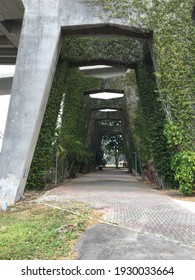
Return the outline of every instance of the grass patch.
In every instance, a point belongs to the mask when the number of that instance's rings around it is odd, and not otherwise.
[[[74,247],[80,235],[91,225],[97,223],[92,219],[100,218],[99,214],[92,210],[89,210],[85,204],[80,204],[74,205],[66,210],[62,210],[42,205],[33,204],[24,208],[20,207],[14,210],[6,212],[0,212],[0,259],[9,260],[26,260],[43,259],[47,260],[52,259],[52,260],[63,259],[76,259],[76,254],[74,251]],[[73,214],[72,212],[80,213],[78,214]]]

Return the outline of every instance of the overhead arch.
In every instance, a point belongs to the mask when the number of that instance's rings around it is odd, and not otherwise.
[[[20,38],[18,49],[14,39],[14,26],[8,25],[2,27],[2,22],[7,18],[0,18],[0,25],[3,29],[8,40],[11,40],[15,47],[14,53],[8,48],[4,49],[3,58],[5,64],[7,58],[14,54],[14,61],[17,53],[16,69],[12,86],[8,120],[6,127],[0,160],[0,165],[4,167],[0,169],[0,204],[5,201],[9,205],[13,204],[22,197],[31,164],[35,148],[45,111],[53,79],[61,49],[63,37],[78,35],[102,35],[107,36],[111,35],[122,36],[133,39],[137,38],[139,42],[150,40],[152,34],[141,28],[129,26],[121,20],[109,20],[102,18],[95,14],[92,6],[86,4],[85,0],[76,0],[72,1],[66,0],[36,0],[32,1],[26,0],[22,0],[24,7],[20,12],[22,23],[22,28],[20,33],[21,24],[18,28],[19,34],[15,37]],[[17,150],[17,154],[13,155],[12,150]],[[106,104],[102,104],[102,108],[107,108]],[[16,26],[16,22],[11,22]]]
[[[116,67],[123,67],[129,69],[135,69],[136,67],[136,62],[134,61],[123,61],[116,58],[110,59],[100,58],[94,59],[88,59],[88,60],[85,58],[81,59],[81,58],[78,60],[66,59],[66,61],[70,67],[80,67],[85,66],[102,65],[106,65]]]
[[[152,38],[152,33],[150,30],[149,32],[143,29],[137,27],[119,24],[114,24],[110,23],[110,24],[101,23],[97,24],[95,23],[91,25],[86,25],[66,26],[62,26],[62,35],[67,36],[72,36],[85,35],[89,36],[106,35],[112,36],[114,35],[119,36],[123,36],[128,37],[134,39],[147,40]]]

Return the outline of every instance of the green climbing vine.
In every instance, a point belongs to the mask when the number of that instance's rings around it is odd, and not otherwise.
[[[172,167],[175,172],[175,178],[180,184],[180,191],[186,195],[191,195],[192,193],[192,186],[194,186],[195,184],[195,175],[194,177],[195,169],[195,153],[188,151],[182,151],[180,152],[175,154],[172,159]]]
[[[105,14],[114,18],[119,17],[124,18],[132,25],[137,26],[146,31],[153,31],[153,40],[150,42],[159,94],[159,96],[166,118],[164,125],[164,134],[170,147],[172,155],[171,167],[175,174],[175,179],[179,184],[181,193],[188,195],[192,194],[195,180],[194,162],[195,148],[195,116],[194,112],[195,100],[194,88],[195,82],[195,62],[194,58],[195,54],[195,29],[193,13],[194,0],[153,0],[149,1],[141,0],[132,0],[131,2],[124,0],[117,1],[103,0],[91,0],[87,2],[95,6],[101,6]]]
[[[194,109],[195,101],[194,90],[195,80],[194,76],[195,64],[194,60],[195,50],[195,30],[192,19],[192,10],[194,2],[189,0],[185,1],[176,1],[170,1],[166,6],[160,9],[154,5],[159,17],[159,22],[155,18],[154,22],[157,27],[154,36],[154,46],[157,54],[156,71],[157,78],[160,82],[160,86],[162,101],[167,112],[167,121],[165,126],[164,133],[173,152],[172,164],[172,168],[175,173],[175,180],[179,182],[180,190],[184,195],[191,195],[195,184],[195,171],[194,167],[195,151],[195,118]],[[160,26],[161,21],[164,21],[164,24]]]
[[[90,109],[85,102],[85,99],[83,93],[86,89],[92,89],[99,88],[101,84],[101,79],[83,76],[85,75],[77,68],[70,68],[66,75],[65,84],[65,93],[63,102],[64,102],[61,127],[59,129],[60,131],[58,139],[58,145],[61,151],[59,154],[59,163],[61,167],[61,172],[60,176],[62,180],[65,178],[75,176],[77,172],[84,172],[88,171],[93,168],[94,156],[92,152],[85,146],[86,141],[88,125],[88,121],[90,117]]]
[[[64,106],[62,118],[62,128],[66,133],[74,136],[75,138],[80,140],[84,144],[85,144],[87,132],[87,125],[90,114],[89,108],[85,105],[83,92],[87,89],[93,89],[100,88],[101,84],[101,79],[83,76],[85,75],[77,68],[70,68],[66,76],[66,80],[65,91],[66,92],[64,100]]]
[[[67,39],[66,37],[63,41],[61,53],[61,57],[68,62],[76,62],[83,61],[100,60],[104,59],[109,61],[110,60],[119,64],[124,64],[128,65],[130,63],[135,65],[136,61],[141,59],[142,53],[143,42],[139,40],[135,40],[128,38],[110,38],[92,37],[86,36],[88,37],[82,37]]]
[[[137,68],[137,80],[139,96],[139,104],[141,107],[141,120],[145,119],[144,125],[148,128],[143,130],[141,135],[142,137],[143,146],[149,149],[145,156],[147,155],[150,157],[146,160],[153,160],[159,177],[161,177],[165,185],[173,187],[174,183],[173,173],[171,169],[171,153],[168,147],[165,136],[164,137],[163,133],[165,122],[165,117],[160,100],[159,99],[159,94],[157,90],[153,67],[149,64],[150,65],[139,65]],[[138,122],[135,129],[139,135],[140,128],[138,127],[140,115],[137,115],[137,120]]]
[[[101,84],[99,79],[85,77],[77,68],[68,68],[64,61],[60,60],[58,63],[53,83],[40,132],[27,182],[27,188],[34,189],[40,189],[44,187],[47,179],[47,172],[55,169],[55,162],[56,152],[58,153],[59,165],[58,178],[68,177],[76,173],[77,170],[84,171],[91,165],[93,166],[93,155],[85,148],[85,144],[87,129],[87,123],[90,113],[87,108],[83,108],[84,102],[83,91],[87,88],[94,88],[96,86]],[[57,127],[57,121],[62,100],[63,100],[63,111],[61,125]],[[58,146],[57,151],[56,150],[56,145]]]
[[[156,13],[156,17],[150,18],[151,25],[155,25],[154,40],[154,47],[156,54],[156,76],[160,84],[161,99],[166,112],[167,119],[164,131],[167,140],[171,147],[173,153],[172,160],[172,169],[175,173],[175,180],[179,182],[180,190],[184,195],[191,195],[193,190],[195,179],[194,159],[195,157],[195,145],[194,106],[195,102],[194,89],[195,80],[194,76],[195,64],[193,58],[195,54],[195,30],[192,19],[192,12],[194,1],[189,0],[185,1],[178,0],[168,1],[164,6],[157,0],[152,9],[152,14]]]
[[[34,189],[40,189],[45,186],[47,169],[48,163],[52,155],[53,148],[52,143],[54,141],[55,135],[56,125],[64,90],[64,82],[67,71],[67,66],[63,61],[59,61],[57,67],[52,87],[48,101],[43,121],[40,132],[35,151],[30,170],[27,182],[27,188]]]

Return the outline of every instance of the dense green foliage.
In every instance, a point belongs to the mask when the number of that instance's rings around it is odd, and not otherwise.
[[[157,90],[153,67],[149,64],[150,65],[139,65],[137,68],[137,79],[139,98],[140,96],[139,103],[138,112],[136,122],[137,122],[135,130],[142,142],[140,144],[141,151],[141,155],[145,160],[145,165],[151,158],[154,162],[158,174],[166,185],[170,186],[174,186],[173,173],[171,170],[171,156],[170,151],[167,144],[166,139],[163,133],[165,122],[165,115],[161,103],[159,99],[159,94]],[[143,122],[140,128],[140,121]]]
[[[66,92],[64,100],[64,105],[62,119],[62,128],[66,134],[74,136],[75,138],[79,140],[84,144],[86,139],[87,132],[87,128],[88,120],[90,116],[90,110],[85,104],[83,92],[88,89],[100,88],[101,84],[101,80],[96,78],[87,77],[76,68],[70,68],[66,76],[66,80],[65,91]]]
[[[80,171],[81,173],[89,171],[93,165],[94,158],[92,153],[87,149],[85,147],[81,142],[74,137],[74,135],[68,134],[67,134],[61,130],[57,141],[58,149],[58,175],[57,179],[63,181],[64,177],[65,178],[75,177],[77,171]]]
[[[52,144],[54,140],[55,136],[56,125],[64,90],[64,85],[65,77],[67,72],[67,68],[63,61],[59,61],[58,64],[49,98],[39,136],[34,155],[29,174],[27,182],[27,188],[36,189],[40,189],[44,187],[46,179],[47,167],[49,161],[52,156],[52,151],[53,149]]]
[[[151,43],[151,50],[155,67],[155,73],[162,104],[166,117],[166,121],[164,133],[172,150],[172,168],[175,173],[175,178],[179,183],[181,192],[188,195],[192,193],[195,180],[194,164],[193,160],[195,155],[195,127],[194,112],[195,96],[194,92],[195,76],[195,62],[194,58],[195,54],[195,28],[192,16],[194,0],[153,0],[149,1],[141,0],[134,0],[130,1],[122,0],[118,1],[102,0],[90,0],[89,3],[102,6],[105,13],[108,13],[108,17],[118,17],[125,18],[131,24],[147,30],[153,30],[153,40]],[[187,161],[192,174],[189,176],[186,170],[186,163]]]
[[[94,164],[94,156],[85,146],[86,139],[87,135],[88,121],[89,120],[91,111],[89,106],[86,106],[84,97],[83,92],[87,89],[94,89],[101,86],[101,80],[96,78],[86,77],[82,74],[80,70],[76,68],[70,68],[66,76],[64,103],[62,118],[62,122],[58,139],[58,144],[61,151],[59,154],[59,162],[61,173],[60,175],[61,179],[66,178],[71,176],[75,176],[77,171],[82,172],[88,171],[93,168]]]
[[[85,148],[85,143],[87,131],[87,125],[90,114],[90,110],[84,106],[84,99],[83,92],[85,89],[99,87],[101,83],[99,79],[85,77],[77,68],[68,68],[64,62],[60,60],[58,63],[45,114],[32,163],[27,183],[27,188],[42,189],[45,185],[48,173],[51,175],[47,178],[53,181],[53,173],[55,169],[56,151],[58,154],[58,179],[66,178],[75,175],[76,171],[84,172],[89,170],[93,165],[94,158],[92,153]],[[57,121],[62,100],[63,100],[63,107],[62,122],[60,127],[57,127]],[[58,147],[56,150],[56,144]]]
[[[119,157],[123,152],[124,154],[124,144],[122,135],[112,135],[108,136],[104,136],[103,139],[105,146],[104,146],[106,154],[110,156],[114,156],[115,160],[116,168],[118,168],[118,163],[119,165],[118,159],[119,161]]]
[[[156,70],[156,75],[160,85],[161,98],[167,115],[167,123],[164,132],[174,153],[172,161],[172,168],[175,173],[175,179],[179,182],[180,190],[183,194],[190,195],[192,192],[195,180],[195,171],[194,167],[195,151],[195,116],[194,111],[195,97],[194,92],[195,78],[194,74],[195,66],[194,55],[195,57],[195,29],[192,20],[192,7],[195,2],[190,0],[184,1],[179,0],[170,1],[164,6],[159,7],[155,2],[153,8],[158,16],[154,18],[152,24],[155,24],[154,43],[154,47],[157,54]]]
[[[184,151],[176,154],[174,156],[172,160],[172,167],[175,172],[175,178],[180,184],[180,190],[183,194],[187,195],[191,195],[192,193],[192,186],[194,186],[195,184],[195,153],[191,152]]]
[[[95,60],[97,61],[102,59],[106,61],[110,61],[118,63],[119,65],[122,64],[129,65],[127,63],[134,64],[141,59],[142,53],[142,42],[138,40],[133,40],[129,38],[111,38],[91,37],[87,36],[89,37],[84,37],[68,39],[67,38],[63,40],[61,55],[62,58],[71,63],[71,62],[88,61]]]

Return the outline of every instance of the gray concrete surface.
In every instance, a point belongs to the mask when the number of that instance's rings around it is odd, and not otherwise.
[[[127,72],[127,68],[111,67],[104,68],[102,67],[103,68],[89,69],[82,69],[81,71],[87,76],[101,78],[107,79],[108,78],[112,78],[120,76],[125,76],[126,72]]]
[[[102,222],[87,231],[81,238],[76,247],[79,255],[79,259],[160,259],[195,259],[195,213],[175,202],[170,197],[163,195],[158,191],[152,189],[150,185],[137,181],[135,177],[130,176],[125,170],[116,170],[109,169],[99,172],[95,172],[78,178],[69,183],[64,186],[60,186],[48,192],[38,200],[41,203],[52,203],[53,200],[63,204],[73,200],[75,201],[87,203],[93,208],[99,210],[103,215]]]
[[[79,241],[76,246],[76,250],[78,253],[78,259],[83,260],[176,260],[195,260],[195,249],[184,246],[183,245],[174,243],[170,241],[161,239],[161,238],[146,234],[142,233],[142,234],[120,227],[109,225],[103,224],[99,224],[88,230]]]

